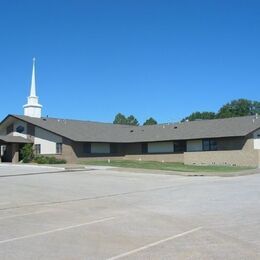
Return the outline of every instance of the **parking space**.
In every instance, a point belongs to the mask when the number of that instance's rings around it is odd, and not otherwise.
[[[259,200],[260,180],[260,174],[230,178],[214,177],[192,177],[161,175],[143,173],[117,172],[112,169],[102,169],[74,172],[57,172],[50,174],[51,168],[36,169],[20,167],[17,173],[43,173],[23,175],[18,174],[14,177],[6,177],[0,178],[0,259],[182,259],[260,259],[260,204]],[[0,176],[7,175],[13,168],[8,169],[0,166]]]

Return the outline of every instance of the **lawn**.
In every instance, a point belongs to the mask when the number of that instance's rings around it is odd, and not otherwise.
[[[178,171],[185,172],[234,172],[251,169],[253,169],[249,167],[227,166],[217,166],[215,165],[209,166],[185,165],[182,163],[165,162],[147,161],[122,160],[110,160],[110,163],[106,160],[88,160],[90,161],[85,161],[82,163],[90,165],[111,166],[129,168],[151,169],[156,170]]]

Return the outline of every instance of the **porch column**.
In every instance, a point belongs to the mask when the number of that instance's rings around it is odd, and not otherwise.
[[[12,163],[18,163],[19,161],[19,145],[14,143],[12,144],[11,145],[11,149]]]

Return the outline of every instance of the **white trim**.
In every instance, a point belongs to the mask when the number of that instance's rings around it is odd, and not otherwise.
[[[199,227],[192,229],[182,233],[169,237],[166,238],[152,243],[146,245],[135,249],[119,255],[106,259],[108,260],[114,260],[122,258],[136,253],[144,250],[155,246],[166,242],[189,234],[197,231],[201,229],[202,229],[202,227]]]
[[[1,239],[0,244],[2,244],[19,240],[31,238],[45,235],[57,232],[59,232],[63,231],[80,227],[90,225],[107,221],[115,219],[115,217],[109,217],[97,220],[96,220],[89,222],[87,222],[75,225],[63,227],[64,228],[59,228],[51,230],[50,230],[43,232],[31,234],[19,237],[12,238],[10,239],[2,240]]]

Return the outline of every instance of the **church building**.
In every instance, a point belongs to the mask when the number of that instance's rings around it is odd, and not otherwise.
[[[26,144],[32,144],[36,155],[53,156],[64,159],[69,163],[75,163],[81,160],[112,158],[122,159],[179,162],[187,164],[208,165],[230,165],[260,167],[260,118],[256,115],[250,116],[176,123],[141,126],[118,125],[114,124],[87,121],[42,117],[42,107],[36,94],[35,62],[33,58],[32,76],[30,94],[24,107],[24,115],[9,114],[0,122],[0,161],[18,163],[21,159],[20,149]]]

